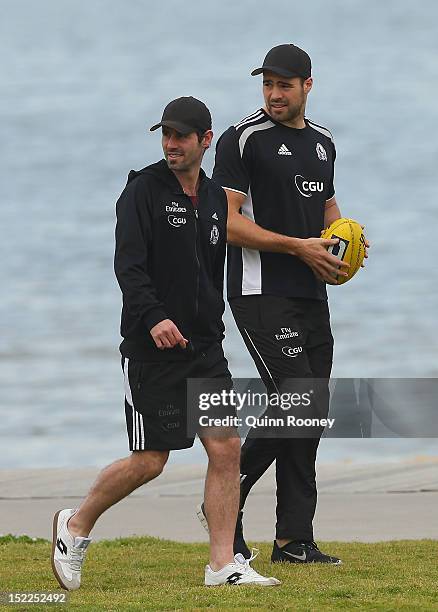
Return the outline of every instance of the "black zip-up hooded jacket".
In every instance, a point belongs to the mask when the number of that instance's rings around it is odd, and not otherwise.
[[[222,317],[224,311],[223,282],[226,241],[227,200],[224,190],[209,179],[201,168],[198,195],[198,208],[194,207],[190,197],[184,193],[178,180],[169,169],[164,159],[139,171],[130,171],[127,184],[116,205],[117,220],[116,229],[115,271],[123,296],[121,331],[123,338],[120,349],[123,356],[140,361],[192,359],[194,352],[215,342],[220,342],[224,336]],[[172,319],[184,337],[190,341],[188,348],[157,349],[149,331],[163,319]]]

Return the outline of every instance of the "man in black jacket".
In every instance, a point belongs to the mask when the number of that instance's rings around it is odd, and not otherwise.
[[[130,171],[126,186],[117,203],[115,270],[123,295],[121,326],[122,342],[120,347],[125,384],[125,411],[131,455],[105,468],[78,510],[66,509],[55,513],[53,525],[52,567],[58,582],[67,590],[79,589],[82,564],[90,541],[89,534],[96,521],[104,511],[162,472],[170,450],[192,447],[195,438],[188,433],[186,378],[217,379],[218,387],[230,389],[231,377],[222,349],[223,329],[223,275],[226,244],[227,200],[224,190],[207,178],[201,167],[202,158],[213,137],[210,112],[202,102],[190,96],[171,101],[165,108],[161,122],[153,126],[151,131],[161,127],[164,159],[137,172]],[[209,460],[205,489],[205,512],[208,517],[211,550],[210,561],[205,570],[205,585],[257,583],[266,586],[278,584],[277,580],[259,576],[241,555],[233,556],[233,539],[238,507],[240,441],[231,429],[220,436],[211,431],[201,430],[200,436]]]

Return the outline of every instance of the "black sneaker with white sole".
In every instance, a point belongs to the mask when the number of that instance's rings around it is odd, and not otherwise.
[[[340,565],[343,562],[339,558],[322,553],[319,549],[315,542],[311,541],[307,542],[291,542],[282,547],[279,547],[275,540],[271,556],[271,561],[274,563],[280,562],[293,563],[324,563]]]
[[[248,560],[252,558],[252,554],[246,543],[244,539],[243,532],[242,517],[243,519],[243,511],[239,511],[237,519],[233,546],[234,550],[234,555],[241,554],[244,558]],[[199,520],[201,524],[208,533],[209,531],[208,523],[205,511],[204,503],[198,505],[196,512]]]

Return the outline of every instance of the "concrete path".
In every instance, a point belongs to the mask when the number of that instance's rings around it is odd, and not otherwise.
[[[366,542],[396,539],[438,538],[438,458],[421,458],[409,462],[357,464],[340,463],[318,466],[319,499],[315,525],[315,537],[319,540],[359,541]],[[149,535],[181,541],[207,541],[207,535],[199,524],[195,514],[195,508],[202,498],[205,466],[178,466],[172,465],[156,480],[146,485],[109,510],[101,518],[92,534],[95,540],[136,535]],[[99,470],[93,468],[86,469],[0,470],[0,534],[26,534],[33,537],[51,538],[51,520],[55,511],[61,508],[76,507],[92,483]],[[271,468],[256,486],[249,498],[245,515],[245,532],[248,540],[272,540],[274,536],[275,510],[275,473]]]

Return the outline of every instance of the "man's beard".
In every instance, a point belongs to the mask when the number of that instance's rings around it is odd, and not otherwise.
[[[292,122],[304,115],[304,100],[301,102],[293,106],[288,106],[280,112],[277,111],[270,106],[269,107],[270,113],[277,121],[285,123],[286,122]]]
[[[186,152],[183,158],[169,159],[167,154],[164,155],[169,169],[174,170],[180,172],[187,172],[191,170],[199,161],[200,164],[202,160],[202,156],[199,157],[199,154],[195,152]]]
[[[190,165],[190,161],[186,159],[181,160],[181,158],[171,159],[166,155],[165,154],[165,158],[169,169],[175,169],[180,171],[184,171],[187,170]]]

